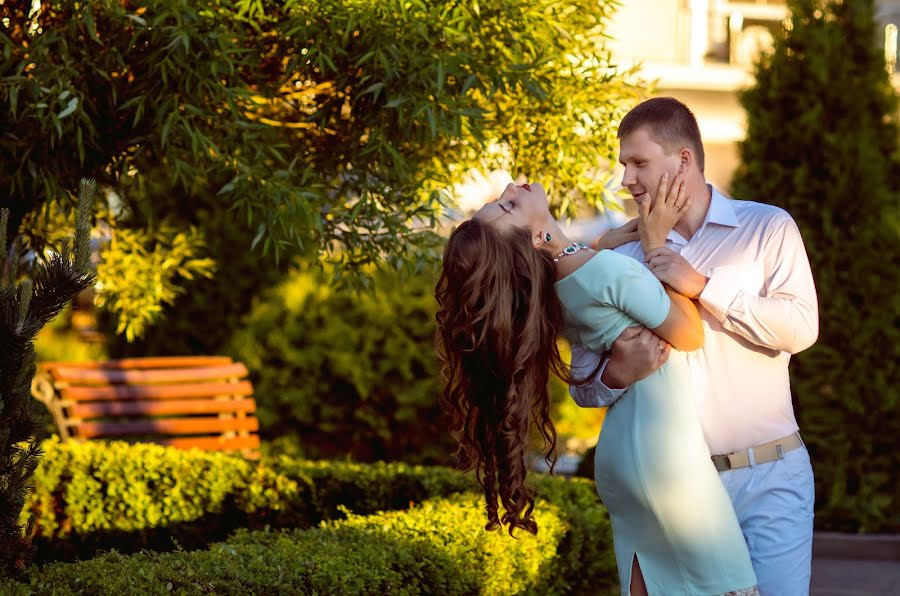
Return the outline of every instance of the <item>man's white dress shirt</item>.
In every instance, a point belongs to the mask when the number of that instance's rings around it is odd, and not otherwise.
[[[711,186],[712,198],[705,220],[689,242],[673,230],[667,238],[666,247],[680,254],[699,272],[710,279],[699,300],[706,341],[702,349],[687,354],[698,413],[712,455],[742,450],[780,438],[798,430],[792,405],[788,369],[790,356],[812,346],[818,335],[818,307],[813,279],[799,230],[790,215],[780,208],[755,202],[730,200]],[[597,407],[611,404],[625,391],[606,388],[598,378],[587,387],[569,387],[574,400],[582,407]],[[594,370],[600,357],[582,346],[573,346],[572,363],[576,373]],[[644,256],[640,243],[635,240],[614,250],[643,262]]]

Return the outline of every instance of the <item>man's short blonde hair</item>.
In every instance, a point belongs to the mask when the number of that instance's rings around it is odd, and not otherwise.
[[[700,172],[704,171],[705,159],[703,146],[698,125],[695,117],[688,107],[676,99],[669,97],[657,97],[643,102],[631,110],[623,119],[618,129],[617,138],[621,139],[627,137],[642,127],[646,127],[652,139],[671,154],[686,145],[693,150]]]

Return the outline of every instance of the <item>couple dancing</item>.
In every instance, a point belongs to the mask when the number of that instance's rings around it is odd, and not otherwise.
[[[609,406],[595,455],[596,487],[610,514],[623,595],[807,594],[810,580],[813,506],[813,471],[793,414],[788,375],[789,357],[814,343],[818,327],[816,296],[808,261],[797,227],[787,212],[767,205],[727,199],[704,180],[704,151],[696,120],[688,108],[672,98],[654,98],[639,105],[623,119],[619,132],[623,182],[638,203],[639,217],[598,240],[598,251],[568,240],[550,214],[546,195],[539,184],[511,185],[453,232],[447,245],[437,290],[438,349],[448,383],[441,399],[451,415],[462,467],[475,468],[485,495],[489,529],[507,525],[535,533],[533,493],[525,483],[529,429],[533,419],[545,439],[555,446],[547,383],[550,369],[569,382],[571,396],[583,407]],[[563,362],[555,343],[561,333],[574,344],[571,368]]]

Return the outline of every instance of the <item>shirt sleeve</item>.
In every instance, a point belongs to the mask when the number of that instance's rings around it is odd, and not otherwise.
[[[609,361],[607,358],[602,364],[601,369],[593,381],[586,385],[569,385],[569,392],[576,404],[583,408],[600,407],[606,407],[612,404],[626,392],[627,388],[621,389],[611,389],[605,386],[600,379]],[[594,371],[601,359],[597,354],[580,344],[573,344],[571,366],[572,372],[576,379],[585,377]]]
[[[706,287],[699,297],[700,302],[725,328],[760,346],[794,354],[811,346],[818,337],[818,312],[816,292],[808,259],[799,230],[790,216],[785,216],[768,235],[764,249],[765,284],[762,296],[744,290],[740,280],[742,273],[739,267],[721,267],[712,270]]]

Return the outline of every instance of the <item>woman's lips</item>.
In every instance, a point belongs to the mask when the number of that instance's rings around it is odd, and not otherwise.
[[[531,188],[529,184],[525,183],[520,186],[523,188],[527,191],[531,192]]]

